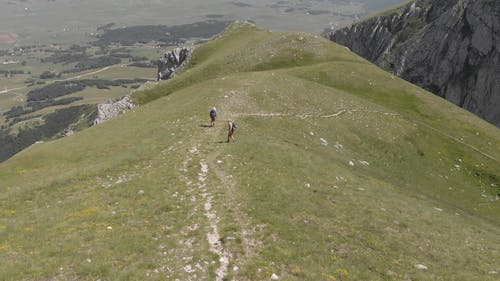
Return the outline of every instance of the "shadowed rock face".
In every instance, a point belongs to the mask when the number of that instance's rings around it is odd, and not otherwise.
[[[190,50],[186,48],[179,48],[167,53],[159,60],[158,65],[158,75],[157,80],[167,80],[177,75],[181,67],[185,65],[188,61],[190,54]]]
[[[374,17],[330,34],[331,40],[349,47],[353,51],[383,68],[391,70],[397,75],[430,91],[468,110],[500,128],[500,0],[417,0],[384,15]]]

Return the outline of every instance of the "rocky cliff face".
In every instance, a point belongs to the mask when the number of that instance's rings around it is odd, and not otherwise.
[[[348,47],[353,51],[382,67],[391,70],[397,75],[430,91],[470,111],[488,121],[500,127],[500,0],[416,0],[396,9],[355,24],[350,27],[331,33],[330,39]]]
[[[166,80],[171,78],[175,76],[182,67],[187,63],[190,56],[190,50],[186,48],[179,48],[167,53],[159,60],[158,67],[158,73],[157,80]]]

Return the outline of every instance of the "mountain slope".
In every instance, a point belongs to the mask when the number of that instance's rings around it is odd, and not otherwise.
[[[441,279],[493,280],[497,277],[500,229],[498,191],[500,133],[498,129],[466,112],[414,86],[384,72],[343,48],[326,40],[302,33],[276,33],[241,24],[232,26],[217,39],[197,48],[185,72],[154,89],[136,93],[133,98],[143,105],[115,119],[59,140],[33,146],[0,165],[1,198],[0,213],[0,274],[7,280],[79,279],[166,280],[269,280],[274,273],[280,280]],[[239,124],[235,143],[226,144],[225,122],[229,117]],[[220,116],[214,128],[206,128],[210,106],[217,106]]]
[[[451,0],[417,0],[380,14],[330,34],[331,40],[348,47],[355,52],[382,67],[391,70],[399,77],[416,84],[470,111],[495,125],[500,127],[500,79],[500,35],[500,2],[488,0],[467,1]]]

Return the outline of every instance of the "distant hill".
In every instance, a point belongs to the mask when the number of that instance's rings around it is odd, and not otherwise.
[[[355,52],[382,67],[394,72],[397,76],[416,84],[470,111],[495,125],[500,127],[500,20],[500,2],[488,0],[467,1],[451,0],[418,0],[378,14],[370,18],[354,24],[350,27],[339,30],[331,34],[331,40],[346,46]]]
[[[248,24],[234,24],[214,40],[197,47],[183,73],[151,89],[134,93],[132,98],[139,107],[117,118],[58,140],[35,144],[0,165],[0,276],[5,280],[377,280],[498,280],[500,243],[500,130],[468,112],[380,69],[341,46],[312,34],[271,32]],[[237,122],[236,142],[226,143],[228,118]],[[213,105],[219,110],[215,127],[209,127],[209,110]]]

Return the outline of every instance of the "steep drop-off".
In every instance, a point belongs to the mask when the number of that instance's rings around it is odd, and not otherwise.
[[[382,67],[391,70],[399,77],[416,84],[470,111],[495,125],[500,127],[500,1],[484,0],[418,0],[380,14],[332,33],[330,39],[348,47],[353,51]]]

